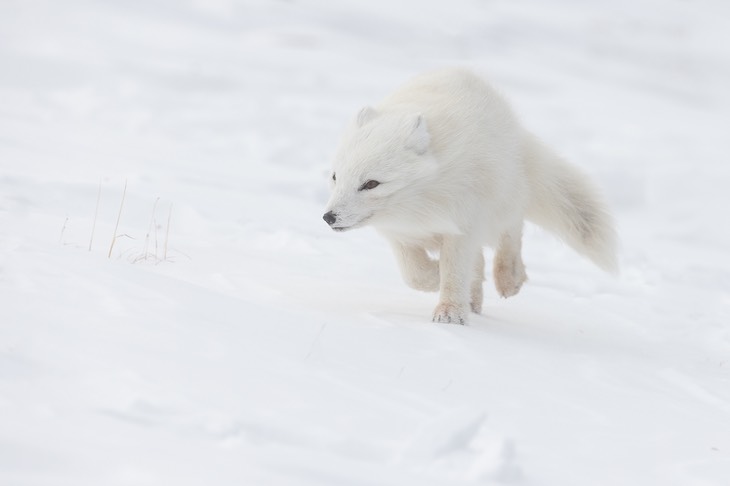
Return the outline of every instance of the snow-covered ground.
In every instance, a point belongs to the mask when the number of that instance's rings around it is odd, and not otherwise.
[[[587,485],[730,485],[730,103],[730,5],[724,0],[515,1],[135,0],[21,0],[0,3],[0,485],[460,485],[464,484]],[[372,103],[417,72],[445,65],[471,66],[484,74],[510,98],[525,124],[593,176],[616,212],[622,241],[620,278],[606,276],[539,229],[528,227],[524,247],[530,280],[517,297],[501,301],[487,281],[484,313],[465,326],[432,324],[429,317],[438,296],[409,290],[401,281],[387,245],[371,229],[336,235],[321,221],[329,163],[341,130],[361,105]]]

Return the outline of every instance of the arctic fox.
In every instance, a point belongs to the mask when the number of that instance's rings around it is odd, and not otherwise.
[[[433,317],[434,322],[466,323],[470,310],[480,314],[483,300],[484,260],[482,249],[485,244],[495,249],[492,278],[501,297],[515,296],[527,278],[521,255],[522,226],[525,218],[552,232],[604,270],[616,272],[616,236],[612,218],[592,184],[582,172],[564,161],[521,126],[505,100],[481,78],[467,70],[449,69],[418,76],[374,107],[363,108],[345,133],[329,176],[332,192],[323,218],[336,232],[371,225],[390,242],[406,284],[418,290],[441,292]]]

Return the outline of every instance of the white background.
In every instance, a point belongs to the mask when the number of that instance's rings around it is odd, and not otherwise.
[[[576,485],[725,485],[730,484],[730,74],[730,8],[726,1],[427,1],[221,0],[21,1],[0,4],[0,483],[4,485],[456,485],[475,484]],[[437,296],[407,289],[386,244],[370,229],[335,235],[320,218],[327,198],[329,162],[343,128],[362,105],[374,102],[417,72],[452,65],[469,66],[488,77],[512,102],[526,126],[595,178],[616,214],[622,243],[620,277],[606,276],[544,232],[529,225],[523,246],[530,279],[516,298],[499,300],[488,275],[484,313],[463,326],[430,323]]]

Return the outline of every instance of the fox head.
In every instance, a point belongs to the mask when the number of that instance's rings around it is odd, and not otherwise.
[[[398,213],[398,208],[408,201],[413,202],[414,190],[419,181],[434,173],[436,165],[430,150],[431,139],[425,118],[420,114],[405,115],[379,112],[371,107],[362,109],[343,138],[333,164],[333,171],[329,174],[331,194],[323,219],[336,231],[342,231],[370,224],[374,225],[385,224]]]

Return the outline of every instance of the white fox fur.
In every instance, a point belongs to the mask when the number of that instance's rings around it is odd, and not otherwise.
[[[481,312],[484,274],[483,245],[494,247],[493,273],[496,289],[505,298],[516,294],[527,277],[521,255],[522,228],[525,218],[550,231],[605,270],[616,271],[616,238],[611,216],[587,177],[579,170],[562,160],[520,125],[506,101],[477,75],[465,70],[449,69],[419,76],[372,108],[363,108],[344,135],[330,175],[332,192],[324,218],[333,229],[341,231],[371,224],[390,242],[406,284],[423,291],[440,291],[440,298],[432,319],[437,322],[466,323],[469,311]]]

